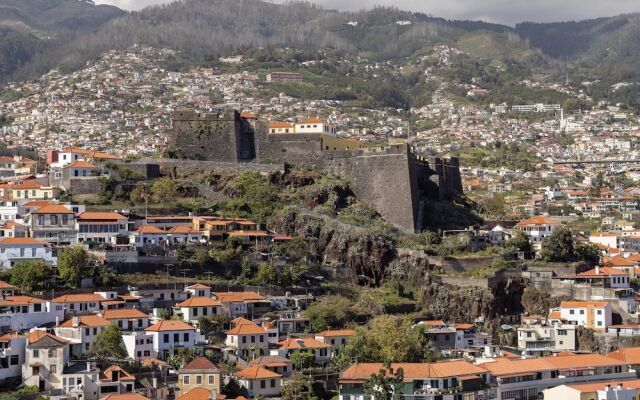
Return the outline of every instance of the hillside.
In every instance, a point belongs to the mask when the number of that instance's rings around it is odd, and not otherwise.
[[[116,17],[124,15],[123,11],[115,7],[101,5],[97,7],[90,2],[75,0],[0,0],[0,80],[9,76],[33,61],[34,56],[39,53],[46,52],[74,39],[78,35],[96,30],[106,22]]]

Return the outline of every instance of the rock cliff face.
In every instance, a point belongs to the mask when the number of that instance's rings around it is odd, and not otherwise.
[[[311,254],[323,263],[341,269],[340,274],[351,278],[354,282],[364,280],[376,285],[383,283],[388,265],[396,258],[395,239],[385,233],[371,229],[360,228],[341,223],[328,217],[296,208],[288,208],[274,216],[271,222],[271,227],[279,232],[296,235],[304,239],[308,243]]]

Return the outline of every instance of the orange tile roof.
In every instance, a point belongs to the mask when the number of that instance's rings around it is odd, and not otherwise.
[[[149,358],[147,359],[146,359],[141,362],[142,366],[162,366],[167,365],[167,363],[161,360],[154,358]]]
[[[211,289],[211,287],[201,283],[197,283],[186,287],[186,289]]]
[[[55,204],[48,204],[32,212],[32,214],[74,214],[72,211],[65,207],[61,205]]]
[[[122,393],[120,394],[109,394],[101,398],[101,400],[149,400],[148,398],[137,393]]]
[[[326,348],[331,346],[313,338],[289,338],[279,342],[277,344],[280,348],[294,350],[304,349],[311,348]]]
[[[66,303],[87,302],[101,302],[106,300],[104,297],[98,294],[70,294],[66,295],[60,296],[52,300],[53,303]]]
[[[93,327],[108,326],[112,324],[109,321],[97,315],[81,315],[78,317],[79,321],[79,327]],[[60,324],[60,327],[71,328],[73,327],[73,319],[69,319]]]
[[[230,321],[234,326],[245,325],[258,325],[253,322],[245,318],[241,317],[238,317]]]
[[[313,117],[312,117],[301,120],[301,121],[297,123],[302,124],[322,124],[326,122],[321,119]]]
[[[540,371],[551,370],[557,370],[579,368],[588,368],[600,366],[606,366],[625,365],[623,362],[612,357],[596,354],[569,354],[537,358],[533,359],[520,359],[498,358],[491,362],[487,362],[479,365],[491,371],[491,375],[500,376],[507,376],[515,374],[529,373],[534,374]]]
[[[257,230],[233,230],[235,231],[230,231],[229,230],[228,235],[234,237],[265,237],[269,236],[269,233],[265,231]]]
[[[640,347],[631,347],[627,348],[623,348],[613,352],[609,353],[608,356],[627,363],[627,364],[634,365],[640,364]]]
[[[83,212],[77,216],[78,219],[83,220],[114,220],[127,219],[127,217],[115,212]]]
[[[282,375],[276,373],[262,367],[256,364],[249,367],[245,369],[235,373],[234,375],[238,377],[250,380],[261,379],[276,378],[280,378]]]
[[[51,201],[45,200],[33,200],[23,204],[22,207],[42,207],[51,204]]]
[[[197,357],[194,359],[179,370],[180,374],[185,371],[202,370],[214,370],[219,371],[219,368],[215,364],[205,357]]]
[[[12,189],[13,190],[35,189],[37,189],[42,188],[42,184],[34,180],[30,180],[28,181],[24,181],[21,183],[15,185]]]
[[[538,216],[521,221],[514,226],[519,227],[528,226],[555,225],[560,225],[560,222],[551,218],[544,216]]]
[[[181,234],[200,233],[201,232],[188,226],[177,226],[168,230],[168,233],[179,234]]]
[[[5,343],[17,338],[26,337],[16,332],[9,332],[0,336],[0,342]]]
[[[0,300],[0,305],[6,306],[17,305],[25,305],[39,303],[45,303],[45,301],[41,299],[33,297],[21,295],[16,296],[10,296]]]
[[[135,377],[120,367],[116,365],[112,365],[100,374],[100,380],[112,381],[114,371],[115,372],[119,372],[119,381],[135,381]]]
[[[141,225],[136,231],[136,232],[146,234],[166,234],[167,232],[155,226],[151,225]]]
[[[582,393],[589,393],[599,391],[604,391],[607,386],[614,388],[621,384],[623,388],[630,389],[640,389],[640,379],[635,379],[631,380],[623,380],[601,381],[590,383],[568,384],[566,385]]]
[[[188,299],[177,304],[176,307],[201,307],[216,306],[220,306],[221,304],[220,300],[215,300],[209,297],[204,296],[200,297],[192,297]]]
[[[255,324],[242,324],[236,326],[232,329],[224,333],[228,335],[246,335],[265,334],[266,330],[262,327]]]
[[[268,127],[269,129],[274,128],[274,129],[283,128],[293,128],[294,126],[293,124],[286,122],[285,122],[274,121],[270,123]]]
[[[11,284],[4,281],[0,281],[0,289],[15,289],[15,286],[11,285]]]
[[[92,163],[82,160],[78,160],[71,164],[64,167],[65,169],[72,168],[96,168],[96,165]]]
[[[559,311],[553,311],[549,313],[549,318],[552,319],[561,319],[561,312]]]
[[[59,337],[41,330],[35,330],[27,334],[28,344],[32,344],[36,343],[44,338],[49,338],[63,345],[68,343],[68,340]]]
[[[145,331],[157,332],[160,331],[177,331],[190,330],[194,330],[194,327],[182,321],[176,320],[161,320],[155,324],[145,329]]]
[[[606,267],[599,267],[597,270],[596,268],[577,274],[578,277],[585,277],[606,276],[624,276],[629,274],[616,268]],[[635,265],[634,263],[631,265]]]
[[[343,330],[327,330],[316,334],[316,336],[327,337],[335,337],[348,336],[352,336],[355,334],[355,330],[345,329]]]
[[[448,325],[443,321],[441,320],[424,320],[426,321],[421,321],[420,324],[426,325],[434,327],[444,327]]]
[[[215,292],[215,297],[222,302],[242,302],[259,301],[266,300],[266,297],[259,294],[255,292]]]
[[[203,387],[194,387],[182,395],[176,398],[179,400],[211,400],[212,391]]]
[[[465,361],[447,361],[449,362],[427,363],[392,363],[391,368],[395,371],[402,368],[404,376],[404,381],[409,382],[426,378],[439,378],[463,376],[478,374],[487,374],[487,369],[477,366]],[[371,376],[380,372],[380,370],[385,368],[383,363],[354,363],[343,372],[340,377],[340,381],[361,382],[368,380]]]
[[[126,309],[119,309],[105,310],[101,313],[103,318],[108,320],[127,319],[140,319],[149,318],[149,315],[135,308],[128,308],[130,309],[124,308]]]
[[[242,118],[249,119],[257,119],[257,115],[254,113],[244,112],[240,114],[241,119]]]
[[[48,242],[28,237],[15,237],[11,238],[7,238],[0,241],[0,246],[32,246],[36,245],[41,246],[49,246]]]
[[[605,307],[608,303],[605,301],[562,301],[560,305],[560,307],[565,308],[583,308],[590,307],[601,308]]]

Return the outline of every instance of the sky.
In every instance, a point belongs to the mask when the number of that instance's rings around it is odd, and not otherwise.
[[[552,22],[587,19],[633,12],[640,12],[640,0],[635,0],[313,0],[325,8],[344,10],[358,10],[379,5],[395,6],[400,9],[424,12],[437,17],[442,17],[450,19],[465,19],[480,20],[511,25],[524,21],[539,22]],[[139,9],[149,5],[167,3],[173,0],[96,0],[96,3],[111,4],[129,10]],[[283,0],[271,0],[278,3]]]

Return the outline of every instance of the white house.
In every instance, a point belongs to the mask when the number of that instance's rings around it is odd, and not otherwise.
[[[16,263],[37,260],[41,260],[53,266],[57,265],[57,257],[54,256],[52,249],[49,243],[45,241],[27,237],[15,237],[13,238],[6,238],[0,241],[0,265],[7,269],[11,269]]]
[[[95,314],[101,309],[101,302],[106,300],[103,296],[93,293],[95,294],[70,294],[57,297],[52,300],[52,303],[62,306],[66,314],[72,315],[85,314]]]
[[[112,239],[119,235],[126,236],[129,234],[127,227],[128,218],[116,212],[83,212],[76,217],[76,229],[78,233],[78,242],[90,241],[104,243],[111,243],[115,241]]]
[[[281,389],[282,375],[271,371],[256,364],[249,367],[234,374],[238,380],[238,383],[246,389],[250,398],[263,397],[268,397],[279,396]]]
[[[542,241],[553,232],[553,230],[562,224],[558,221],[545,216],[538,216],[521,221],[514,227],[524,232],[528,237],[534,248],[538,250],[541,249]]]
[[[336,127],[324,120],[317,118],[308,118],[302,120],[295,123],[295,133],[320,133],[330,135],[336,135]]]
[[[155,354],[160,358],[165,360],[170,356],[177,354],[179,350],[193,348],[196,338],[196,332],[194,327],[182,321],[172,320],[162,320],[144,330],[153,335],[153,349]]]
[[[200,317],[206,317],[216,315],[221,313],[221,303],[219,300],[215,300],[210,297],[192,297],[177,304],[174,308],[176,310],[176,314],[180,315],[184,321],[193,324],[197,323]]]
[[[560,317],[569,323],[589,328],[601,332],[606,332],[607,328],[612,324],[612,311],[611,306],[608,302],[600,301],[562,301],[560,306],[556,311],[560,311]]]
[[[25,351],[27,339],[26,337],[16,332],[10,332],[0,336],[0,385],[6,387],[10,387],[15,383],[20,383],[22,380],[22,366],[25,361]]]
[[[67,364],[70,358],[68,341],[41,330],[37,330],[27,334],[28,342],[26,348],[26,358],[22,368],[23,383],[27,386],[36,386],[42,391],[54,391],[61,392],[63,388],[63,382],[62,377],[64,368]]]
[[[64,312],[62,307],[40,299],[28,296],[10,296],[0,300],[0,329],[4,331],[21,331],[26,330],[46,324],[53,323],[64,319]]]
[[[75,357],[89,354],[98,337],[111,323],[107,320],[96,315],[81,315],[79,316],[74,316],[68,320],[56,326],[53,330],[57,336],[67,340],[70,346],[70,354]]]
[[[134,331],[143,330],[150,326],[149,319],[150,321],[149,315],[135,308],[127,308],[123,309],[113,309],[103,310],[100,314],[102,318],[117,326],[122,331]]]
[[[125,348],[129,357],[138,361],[144,360],[153,357],[154,351],[154,337],[153,333],[142,331],[123,332],[122,337]]]

